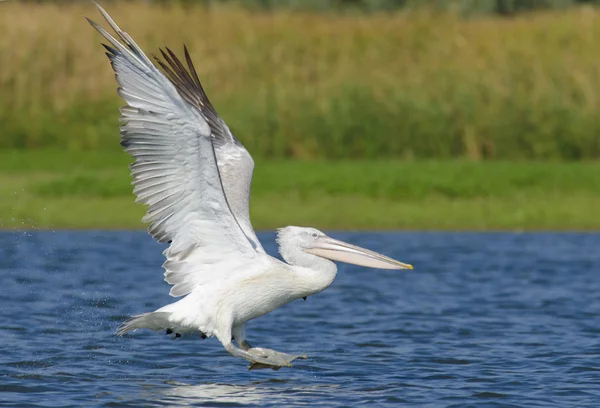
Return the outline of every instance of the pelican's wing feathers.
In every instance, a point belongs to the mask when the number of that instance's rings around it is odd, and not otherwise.
[[[128,34],[122,31],[99,5],[99,10],[120,39],[119,41],[97,24],[88,19],[90,23],[111,45],[105,46],[119,85],[118,93],[127,103],[121,110],[121,145],[135,160],[131,167],[136,201],[150,206],[143,220],[151,223],[148,232],[160,242],[170,242],[170,246],[164,253],[167,259],[164,264],[166,281],[173,285],[170,293],[174,296],[184,296],[198,286],[216,279],[228,279],[226,275],[241,270],[250,261],[259,258],[251,237],[247,237],[231,210],[223,188],[214,146],[223,135],[215,135],[202,110],[198,109],[149,59]]]
[[[251,156],[239,140],[233,135],[228,127],[213,107],[204,90],[199,79],[186,46],[184,51],[187,68],[171,50],[161,51],[164,61],[156,58],[157,62],[177,89],[183,99],[200,111],[203,117],[210,127],[214,142],[214,147],[222,183],[230,207],[240,226],[257,251],[264,253],[264,249],[261,245],[250,222],[249,211],[250,190],[254,167],[254,162]]]

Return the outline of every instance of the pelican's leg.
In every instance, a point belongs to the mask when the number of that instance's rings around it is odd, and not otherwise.
[[[246,326],[245,323],[233,327],[232,330],[233,337],[241,349],[246,351],[250,349],[251,347],[249,343],[247,342],[246,337],[246,329],[245,331]]]

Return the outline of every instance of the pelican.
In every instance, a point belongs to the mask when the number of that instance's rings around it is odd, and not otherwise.
[[[172,285],[170,295],[181,299],[152,312],[135,315],[123,323],[116,331],[119,336],[136,329],[149,329],[170,334],[197,333],[204,337],[216,337],[230,354],[248,360],[251,368],[282,368],[301,356],[251,346],[246,337],[246,323],[293,301],[319,293],[331,285],[337,273],[336,261],[383,269],[414,269],[410,265],[366,249],[331,238],[317,229],[289,226],[278,230],[277,241],[283,262],[267,254],[256,236],[249,218],[249,197],[254,164],[252,157],[219,116],[210,102],[199,80],[188,51],[184,45],[185,66],[170,49],[160,50],[163,59],[155,58],[158,65],[154,65],[128,33],[121,30],[105,10],[97,4],[99,10],[116,37],[88,18],[89,22],[110,45],[104,45],[118,84],[118,94],[127,104],[121,108],[121,145],[135,160],[130,166],[137,203],[149,206],[142,221],[150,223],[148,231],[158,242],[170,244],[163,253],[167,260],[163,264],[165,281]]]

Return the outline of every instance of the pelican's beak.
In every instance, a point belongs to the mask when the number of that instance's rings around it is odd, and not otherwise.
[[[313,248],[304,249],[304,251],[330,260],[344,262],[367,267],[383,269],[413,269],[412,265],[401,262],[370,250],[366,249],[325,236],[317,239]]]

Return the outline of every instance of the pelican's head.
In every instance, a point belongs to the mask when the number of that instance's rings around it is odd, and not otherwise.
[[[333,239],[317,229],[304,227],[289,226],[278,230],[278,236],[277,240],[280,246],[280,252],[286,261],[292,251],[299,249],[303,252],[334,261],[343,262],[367,267],[383,269],[413,269],[412,265],[401,262],[370,250],[353,245],[339,240]]]

